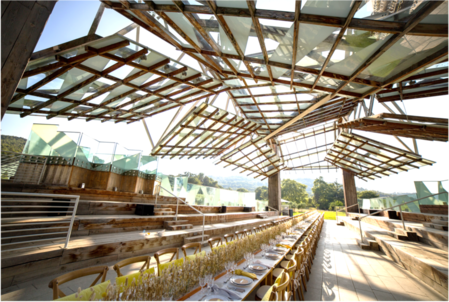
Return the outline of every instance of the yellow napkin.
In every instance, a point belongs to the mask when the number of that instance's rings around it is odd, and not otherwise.
[[[278,244],[275,246],[280,247],[284,247],[288,249],[289,249],[293,246],[290,246],[286,244]]]
[[[238,275],[245,276],[250,278],[256,280],[258,279],[256,275],[252,273],[249,273],[239,269],[237,269],[236,271],[235,269],[235,274]]]

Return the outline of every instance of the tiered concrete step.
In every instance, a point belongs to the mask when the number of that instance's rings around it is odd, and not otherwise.
[[[360,239],[357,239],[357,242],[360,247],[364,250],[373,250],[378,251],[380,250],[379,245],[377,242],[377,241],[371,239],[367,239],[364,241],[360,241]],[[343,224],[344,226],[344,221]]]
[[[164,228],[168,230],[175,230],[192,229],[193,227],[193,225],[188,223],[188,220],[176,220],[178,221],[172,220],[174,221],[164,221]]]
[[[448,220],[446,216],[445,220],[443,217],[438,218],[440,219],[436,218],[431,220],[431,223],[423,223],[425,226],[439,230],[443,230],[447,232],[448,230]]]
[[[431,221],[434,221],[442,226],[447,223],[446,217],[435,216],[434,220],[429,218],[431,214],[426,214],[427,219],[420,223],[416,222],[404,221],[405,226],[408,233],[404,234],[401,230],[403,229],[402,220],[391,219],[380,216],[371,216],[363,219],[362,221],[374,226],[377,227],[400,234],[409,236],[417,236],[418,240],[426,243],[432,246],[440,248],[448,252],[448,232],[436,228],[430,227]],[[350,216],[359,215],[357,214],[350,214]],[[409,216],[403,215],[406,219]],[[423,222],[428,221],[430,222]]]
[[[365,239],[363,248],[370,244],[366,239],[376,241],[382,251],[399,264],[403,266],[423,282],[429,285],[447,298],[448,296],[448,252],[431,246],[423,242],[413,242],[400,240],[392,237],[387,230],[381,229],[364,222],[365,218],[362,222],[362,230]],[[354,232],[355,238],[359,239],[360,234],[359,223],[347,218],[343,218],[346,227]]]

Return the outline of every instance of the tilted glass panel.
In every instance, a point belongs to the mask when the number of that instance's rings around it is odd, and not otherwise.
[[[442,4],[421,21],[420,23],[427,24],[448,24],[448,0],[445,0],[443,4]]]
[[[407,0],[403,1],[391,0],[393,1],[373,0],[366,0],[368,1],[363,1],[357,12],[354,17],[358,19],[367,19],[383,21],[400,22],[406,22],[412,16],[419,14],[419,10],[424,6],[423,4],[427,1],[413,1]]]
[[[166,13],[167,16],[191,39],[197,46],[203,50],[213,51],[213,50],[206,40],[205,40],[195,28],[189,21],[182,13]]]
[[[406,35],[397,42],[362,72],[359,76],[368,79],[383,82],[383,81],[391,78],[405,70],[409,67],[425,59],[430,57],[447,46],[448,39],[444,37],[430,37],[422,36]]]
[[[353,2],[351,1],[345,1],[333,0],[329,1],[315,0],[309,0],[305,1],[302,1],[301,13],[306,14],[328,16],[336,17],[340,17],[344,18],[347,17],[352,6]]]
[[[353,29],[347,29],[342,39],[339,43],[330,60],[325,70],[329,72],[350,76],[376,51],[390,38],[391,34],[357,30]]]
[[[307,67],[317,69],[321,69],[321,68],[329,53],[339,32],[338,28],[302,23],[300,22],[299,29],[296,60],[295,65],[303,67]]]

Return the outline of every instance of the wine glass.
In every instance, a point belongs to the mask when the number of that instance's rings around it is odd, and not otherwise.
[[[204,287],[206,284],[206,276],[204,277],[200,277],[199,280],[199,284],[201,288],[200,293],[203,293],[204,291]]]

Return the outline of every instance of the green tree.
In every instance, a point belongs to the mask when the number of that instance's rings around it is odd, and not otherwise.
[[[320,209],[326,210],[329,209],[331,203],[338,200],[344,200],[344,195],[342,185],[336,182],[330,183],[326,183],[322,177],[318,177],[320,178],[315,179],[314,184],[312,191],[314,195],[314,202],[316,206]]]
[[[379,197],[379,193],[375,191],[371,190],[364,190],[366,191],[361,191],[357,192],[357,198],[360,199],[367,199]]]
[[[194,173],[189,173],[190,175],[188,179],[188,183],[191,184],[201,185],[218,188],[223,188],[217,183],[219,182],[209,177],[204,175],[204,173],[199,173],[198,175],[192,174]]]
[[[250,192],[248,190],[243,188],[240,188],[236,190],[239,192]]]
[[[282,198],[290,202],[290,207],[304,207],[308,202],[309,197],[306,191],[307,186],[294,180],[288,179],[283,179],[281,185],[281,194]]]
[[[256,200],[268,200],[268,188],[267,186],[264,186],[256,188],[255,192],[256,194]]]
[[[335,210],[335,207],[342,206],[344,206],[343,202],[341,201],[336,200],[336,201],[331,202],[329,205],[329,210]]]

